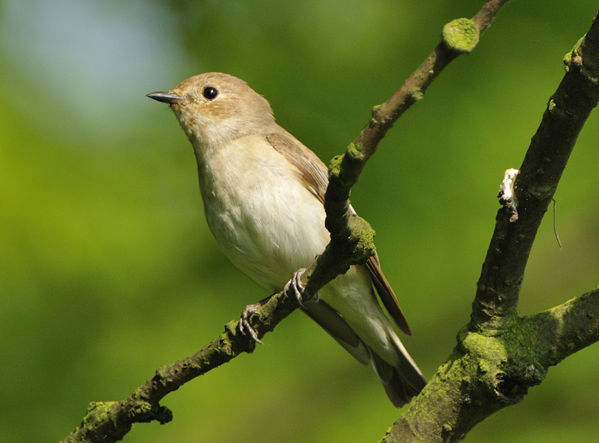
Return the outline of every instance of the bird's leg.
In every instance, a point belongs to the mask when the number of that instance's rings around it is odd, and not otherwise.
[[[248,336],[258,343],[263,345],[263,343],[259,338],[256,332],[249,322],[249,317],[255,313],[257,309],[266,303],[271,297],[271,295],[259,301],[251,304],[246,305],[243,310],[240,317],[238,327],[239,330],[243,335]]]
[[[305,288],[301,283],[301,278],[307,269],[301,268],[295,271],[290,280],[286,283],[284,287],[284,291],[293,295],[297,301],[300,308],[305,309],[305,306],[303,302],[302,294]],[[317,293],[313,302],[319,302],[319,294]]]

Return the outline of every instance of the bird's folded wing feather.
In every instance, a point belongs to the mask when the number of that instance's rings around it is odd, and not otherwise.
[[[408,335],[412,335],[410,327],[399,305],[399,303],[393,290],[387,280],[380,266],[380,262],[376,254],[367,260],[366,265],[378,294],[385,307],[401,331],[402,331]]]
[[[328,170],[324,163],[309,149],[301,144],[298,140],[281,127],[279,132],[274,132],[266,135],[267,140],[275,150],[281,154],[298,169],[307,188],[323,203],[328,183]],[[378,257],[374,255],[368,259],[365,265],[371,276],[374,285],[383,304],[399,328],[399,329],[411,336],[411,330],[404,315],[401,310],[395,294],[382,271]]]
[[[281,128],[281,133],[271,133],[266,136],[267,141],[272,145],[275,150],[281,154],[293,165],[300,171],[302,179],[312,194],[322,202],[324,202],[324,197],[328,183],[328,170],[324,163],[313,152],[303,145],[294,137]]]

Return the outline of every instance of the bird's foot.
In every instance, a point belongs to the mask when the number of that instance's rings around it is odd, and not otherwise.
[[[302,294],[305,289],[301,282],[301,279],[306,270],[305,268],[300,268],[294,273],[289,281],[285,284],[284,289],[285,292],[294,296],[297,301],[300,308],[304,309],[306,308],[303,302]],[[313,301],[314,302],[319,302],[319,294],[317,293]]]
[[[254,341],[259,344],[263,344],[254,328],[249,324],[249,319],[255,312],[256,314],[257,309],[267,302],[270,297],[251,304],[245,306],[241,314],[239,321],[238,328],[241,334],[250,337]]]

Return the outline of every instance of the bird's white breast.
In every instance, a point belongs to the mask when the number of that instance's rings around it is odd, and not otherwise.
[[[279,290],[294,271],[311,263],[316,255],[322,253],[330,237],[324,226],[325,213],[322,205],[303,183],[298,170],[270,145],[264,136],[252,135],[237,139],[223,146],[215,147],[208,151],[197,152],[201,187],[207,222],[220,247],[233,263],[257,282],[270,290]]]
[[[224,146],[214,147],[208,151],[197,152],[201,187],[207,222],[221,249],[235,265],[261,285],[273,292],[281,289],[297,269],[308,266],[325,248],[330,237],[324,225],[325,211],[321,203],[305,186],[298,171],[259,134],[240,138]],[[321,298],[340,313],[366,344],[391,364],[397,363],[397,350],[392,341],[391,328],[372,292],[370,279],[365,269],[353,267],[345,274],[339,276],[320,290]]]

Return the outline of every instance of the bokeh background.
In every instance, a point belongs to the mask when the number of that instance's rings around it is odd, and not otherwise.
[[[0,270],[0,442],[53,442],[65,436],[81,419],[90,400],[120,400],[153,374],[154,368],[190,354],[214,337],[246,304],[265,297],[264,291],[231,266],[218,250],[204,221],[192,150],[168,108],[146,98],[144,93],[171,88],[184,78],[203,71],[224,71],[242,77],[271,101],[278,121],[326,160],[340,152],[368,120],[370,107],[388,97],[438,42],[442,25],[453,18],[474,15],[483,0],[411,0],[195,1],[4,0],[0,5]],[[416,334],[404,341],[428,377],[450,353],[458,330],[468,321],[472,298],[498,207],[495,197],[503,169],[519,166],[547,102],[563,74],[562,57],[588,28],[596,11],[596,0],[560,1],[513,1],[503,9],[474,52],[455,61],[384,139],[352,194],[353,206],[376,227],[380,258]],[[397,416],[369,367],[361,367],[310,320],[296,312],[265,339],[265,345],[190,383],[163,400],[174,412],[173,423],[136,425],[125,442],[362,442],[378,440]],[[522,291],[521,312],[534,313],[594,288],[599,281],[599,118],[595,113],[584,128],[557,193],[557,227],[564,245],[561,251],[556,244],[550,215],[542,222]],[[599,430],[597,415],[599,345],[566,359],[520,404],[502,411],[480,424],[467,438],[467,442],[596,441]]]

